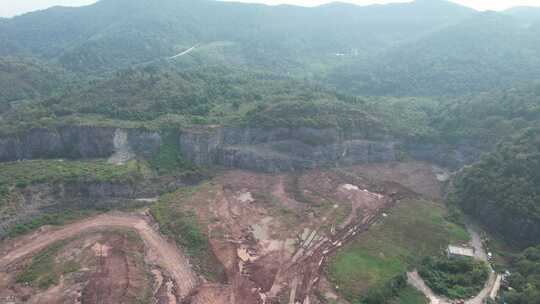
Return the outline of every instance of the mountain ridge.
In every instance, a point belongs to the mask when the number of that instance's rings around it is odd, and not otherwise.
[[[335,49],[369,48],[373,45],[386,45],[382,38],[387,36],[402,39],[410,34],[417,35],[425,30],[447,22],[447,13],[442,16],[432,9],[427,15],[424,7],[413,4],[399,4],[363,7],[359,6],[345,7],[338,6],[311,8],[288,6],[271,6],[210,1],[161,1],[157,4],[146,0],[129,1],[117,0],[102,0],[92,5],[78,8],[55,8],[8,19],[2,25],[0,39],[3,45],[0,49],[1,55],[25,54],[54,60],[69,68],[79,68],[87,62],[100,62],[98,58],[86,57],[99,55],[100,48],[116,49],[112,56],[106,55],[101,65],[114,64],[127,66],[119,61],[133,62],[128,57],[139,56],[141,61],[168,53],[173,53],[179,44],[186,46],[202,41],[234,41],[240,44],[259,43],[255,48],[290,48],[300,47],[320,53],[325,46],[336,45]],[[459,6],[451,17],[459,19],[472,12]],[[375,34],[367,28],[380,28]],[[114,45],[123,40],[123,45]],[[418,17],[414,23],[408,21]]]

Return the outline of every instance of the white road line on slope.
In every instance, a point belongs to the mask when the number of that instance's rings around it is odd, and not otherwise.
[[[169,59],[173,59],[186,55],[190,53],[198,47],[201,45],[199,44],[197,44],[192,47],[188,49],[173,56],[166,58]]]

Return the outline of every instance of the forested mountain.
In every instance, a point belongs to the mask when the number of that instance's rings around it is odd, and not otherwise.
[[[515,257],[512,264],[514,273],[510,278],[510,282],[514,289],[504,293],[501,297],[501,302],[506,303],[510,303],[531,304],[540,302],[540,278],[538,274],[540,271],[540,246],[537,246],[528,248],[524,251],[519,256]]]
[[[437,114],[433,115],[432,127],[445,136],[448,141],[458,141],[464,138],[490,143],[495,143],[500,140],[520,132],[527,128],[538,126],[540,119],[540,83],[535,82],[527,84],[519,85],[513,88],[492,91],[480,94],[450,99],[440,104]]]
[[[93,5],[77,8],[57,7],[4,20],[0,24],[0,54],[15,54],[19,57],[3,57],[0,72],[0,99],[3,112],[9,108],[6,102],[35,100],[5,114],[2,121],[16,129],[40,125],[40,120],[98,115],[106,119],[125,121],[152,121],[169,114],[182,116],[181,121],[220,122],[236,119],[257,105],[299,100],[309,100],[315,86],[320,94],[315,100],[337,100],[335,92],[324,87],[335,87],[348,95],[379,95],[412,96],[408,99],[360,98],[366,102],[354,105],[384,118],[386,126],[404,134],[442,141],[480,140],[491,144],[538,122],[538,85],[526,83],[540,78],[540,30],[533,26],[523,26],[523,20],[535,20],[535,9],[523,8],[500,13],[482,13],[442,0],[362,7],[348,4],[335,3],[312,8],[247,4],[201,0],[163,1],[134,0],[102,0]],[[199,46],[187,55],[171,60],[165,58],[194,46]]]
[[[5,108],[9,106],[9,102],[16,101],[33,99],[42,96],[47,96],[54,92],[57,86],[65,81],[65,71],[59,67],[41,62],[37,60],[27,59],[22,59],[14,57],[0,57],[0,93],[0,109]]]
[[[523,8],[500,13],[482,13],[442,0],[418,0],[412,3],[360,6],[337,3],[311,8],[234,3],[206,0],[159,1],[139,0],[102,0],[93,5],[77,8],[56,7],[46,10],[27,14],[0,22],[0,55],[34,56],[76,72],[101,72],[152,62],[172,56],[195,45],[199,46],[191,56],[197,60],[182,59],[191,65],[230,64],[268,69],[298,77],[321,80],[350,93],[376,95],[461,95],[465,93],[484,91],[537,77],[540,72],[540,22],[535,9]]]
[[[533,27],[523,27],[519,20],[493,12],[488,12],[475,15],[456,25],[448,27],[415,41],[396,46],[375,57],[373,61],[359,61],[351,65],[339,68],[331,72],[327,79],[338,87],[359,94],[394,95],[461,95],[465,93],[486,91],[494,88],[509,87],[516,83],[540,77],[540,31]]]
[[[103,0],[93,5],[79,8],[66,8],[58,7],[6,20],[0,27],[0,55],[23,54],[36,56],[59,63],[68,68],[79,71],[107,70],[170,56],[198,43],[227,42],[233,44],[225,59],[229,61],[247,63],[290,70],[299,65],[305,69],[314,63],[305,61],[336,59],[335,53],[363,58],[395,44],[417,38],[449,24],[453,24],[473,14],[472,10],[443,1],[417,1],[411,4],[398,4],[362,7],[344,4],[333,4],[312,8],[304,8],[289,6],[272,6],[231,3],[205,0],[159,1],[137,0],[133,1],[117,0]]]
[[[172,129],[195,125],[216,124],[250,125],[271,127],[296,126],[307,126],[317,128],[334,127],[342,129],[360,126],[382,132],[395,132],[398,128],[384,127],[379,119],[382,115],[383,110],[366,107],[363,99],[340,94],[313,83],[307,83],[266,72],[216,66],[183,70],[181,66],[169,65],[156,65],[143,68],[120,70],[98,79],[84,79],[57,84],[53,94],[22,103],[4,111],[0,117],[0,133],[16,133],[28,129],[68,124],[130,126],[152,129]],[[399,126],[401,132],[405,132],[403,126]]]
[[[513,141],[501,144],[496,151],[487,155],[478,163],[463,170],[455,180],[455,200],[465,211],[479,219],[487,226],[503,235],[509,242],[522,246],[537,245],[540,241],[540,174],[540,134],[537,128],[528,130]]]
[[[304,65],[307,57],[315,56],[320,60],[338,53],[363,57],[395,44],[422,36],[437,29],[458,22],[475,11],[443,1],[418,1],[411,4],[398,4],[362,7],[344,4],[333,4],[312,8],[304,8],[289,6],[271,6],[243,4],[204,0],[160,1],[138,0],[103,0],[93,5],[79,8],[66,8],[58,7],[13,18],[0,24],[0,54],[26,54],[52,60],[74,70],[105,70],[173,55],[182,50],[198,43],[206,44],[218,41],[229,41],[233,46],[231,62],[239,58],[243,62],[271,66],[278,62],[278,67],[291,64]]]

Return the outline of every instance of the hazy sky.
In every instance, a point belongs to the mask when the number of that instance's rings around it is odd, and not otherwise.
[[[478,10],[504,10],[511,7],[518,6],[540,6],[540,0],[449,0],[451,1],[474,8]],[[307,6],[313,6],[335,1],[323,0],[231,0],[229,1],[250,2],[256,2],[270,4],[279,4],[286,3]],[[376,3],[380,4],[398,2],[409,2],[413,0],[334,0],[341,2],[348,2],[363,5]]]
[[[96,2],[96,0],[0,0],[0,16],[5,17],[9,17],[31,11],[48,8],[55,5],[72,6],[77,6],[90,4]],[[540,0],[450,0],[479,10],[502,10],[514,6],[540,6]],[[314,6],[334,1],[324,0],[234,0],[241,2],[254,2],[270,4],[280,4],[284,3],[308,6]],[[342,2],[347,2],[365,5],[365,4],[399,2],[409,2],[406,0],[339,0]]]
[[[96,0],[0,0],[0,16],[5,17],[9,17],[27,12],[43,9],[53,6],[57,5],[68,6],[78,6],[90,4],[96,2]]]

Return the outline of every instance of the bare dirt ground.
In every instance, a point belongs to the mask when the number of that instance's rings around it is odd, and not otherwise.
[[[324,277],[323,270],[329,256],[379,220],[394,204],[403,199],[420,196],[432,197],[441,193],[436,177],[438,171],[425,163],[385,164],[285,174],[264,174],[242,171],[230,171],[198,187],[196,191],[180,198],[170,208],[194,213],[200,223],[206,228],[213,253],[225,269],[226,282],[208,282],[197,277],[186,258],[177,247],[163,238],[152,226],[151,220],[145,215],[108,214],[69,225],[59,229],[45,229],[6,243],[0,246],[0,290],[4,281],[9,282],[6,273],[15,272],[22,262],[59,240],[65,240],[85,232],[114,228],[125,228],[138,232],[145,245],[145,262],[153,267],[153,303],[234,304],[251,304],[262,303],[317,304],[321,302],[313,294],[322,290],[331,297],[337,297],[337,292],[331,288]],[[111,288],[109,294],[120,288],[113,284],[124,284],[121,279],[114,283],[106,274],[117,273],[129,276],[113,265],[121,265],[117,248],[123,248],[119,242],[93,240],[91,248],[102,264],[97,265],[88,283],[92,290]],[[55,288],[66,291],[66,283],[61,281]],[[94,299],[89,293],[86,299]]]
[[[157,232],[153,229],[147,219],[140,215],[118,214],[104,215],[68,225],[60,229],[41,231],[14,241],[4,244],[0,250],[1,255],[0,262],[0,271],[4,276],[18,266],[24,259],[37,253],[56,242],[72,238],[85,232],[114,228],[126,228],[137,232],[144,242],[146,249],[145,262],[151,265],[155,265],[165,271],[166,275],[170,277],[174,283],[171,289],[175,296],[165,303],[173,303],[187,296],[194,290],[198,283],[198,278],[192,270],[187,259],[177,247],[166,240]],[[113,280],[109,273],[118,273],[122,263],[122,257],[118,255],[117,246],[110,246],[95,243],[93,248],[101,256],[107,257],[91,279],[87,286],[93,286],[92,290],[109,290],[104,293],[114,298],[114,291],[123,290],[114,284],[122,284],[117,278]],[[96,295],[82,293],[82,297],[87,300],[92,299],[96,301],[86,301],[90,303],[119,303],[114,301],[102,301],[104,298],[96,299]],[[100,293],[100,297],[105,297]]]
[[[31,285],[16,281],[16,276],[21,270],[31,266],[32,259],[24,259],[11,270],[1,273],[6,279],[5,284],[0,290],[0,299],[8,299],[10,303],[38,303],[42,304],[65,303],[133,303],[142,298],[151,290],[150,278],[147,274],[143,254],[135,254],[144,251],[144,243],[139,239],[131,237],[127,230],[103,231],[86,233],[80,236],[70,239],[55,244],[55,249],[49,253],[55,261],[42,271],[33,270],[38,281]],[[47,288],[40,287],[39,281],[53,273],[59,278],[59,282]]]
[[[369,179],[388,181],[392,181],[398,183],[427,198],[437,200],[441,199],[441,181],[447,178],[449,173],[440,167],[428,163],[415,161],[413,162],[392,162],[381,164],[370,164],[352,167],[350,170],[355,173],[362,175]]]
[[[227,284],[207,285],[191,296],[192,303],[320,303],[313,293],[320,289],[319,282],[325,282],[323,270],[328,257],[353,238],[365,231],[376,222],[399,200],[422,195],[396,182],[401,180],[406,168],[400,166],[382,165],[381,169],[375,166],[346,168],[331,170],[315,170],[293,174],[263,174],[241,171],[231,171],[203,186],[189,197],[178,202],[177,208],[185,211],[194,210],[199,220],[208,226],[211,245],[216,256],[225,267],[227,275]],[[440,186],[433,168],[425,164],[409,164],[417,176],[408,179],[409,183],[429,195],[437,194]],[[382,176],[366,178],[363,174],[371,173],[370,169],[386,173]],[[327,291],[331,295],[335,295],[335,291]]]

